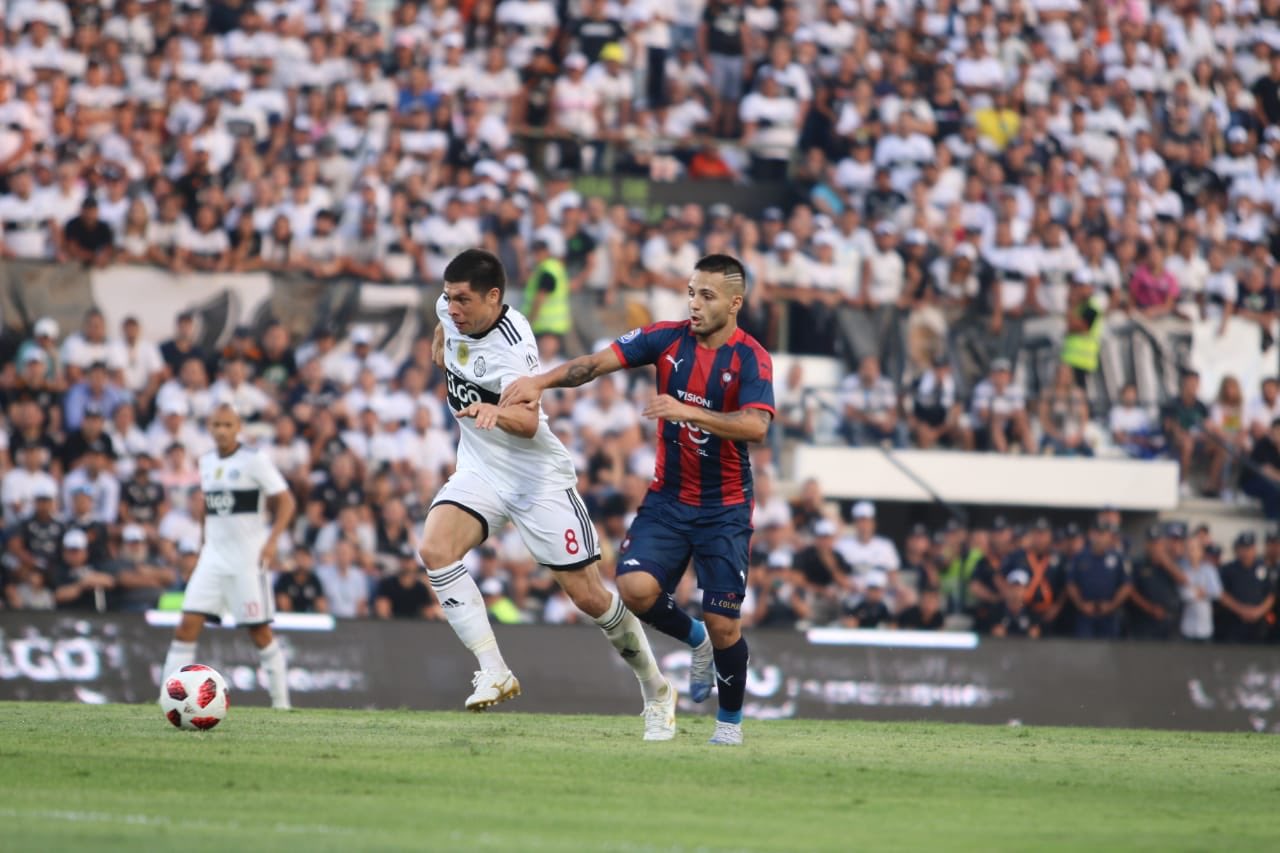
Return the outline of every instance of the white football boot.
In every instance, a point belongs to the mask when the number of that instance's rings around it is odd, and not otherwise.
[[[741,724],[730,723],[717,721],[714,733],[708,742],[713,745],[740,746],[743,742],[743,736]]]
[[[675,715],[677,699],[677,691],[668,681],[665,692],[665,698],[658,698],[646,703],[642,715],[645,727],[643,741],[667,741],[673,739],[676,733],[676,719]]]
[[[520,695],[521,689],[519,682],[510,670],[498,672],[480,670],[475,673],[472,683],[474,691],[466,700],[465,705],[467,711],[480,712]]]

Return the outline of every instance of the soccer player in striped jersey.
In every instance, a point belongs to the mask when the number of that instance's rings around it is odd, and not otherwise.
[[[465,707],[477,712],[519,695],[521,687],[500,653],[480,591],[461,559],[510,521],[535,560],[549,568],[573,602],[597,623],[640,682],[644,703],[644,740],[670,740],[675,734],[676,692],[661,674],[639,620],[602,581],[597,568],[600,552],[595,530],[576,488],[577,477],[569,452],[553,434],[536,400],[521,406],[497,408],[501,392],[511,383],[538,372],[537,344],[526,317],[503,303],[506,275],[496,255],[472,248],[457,255],[444,270],[444,291],[437,304],[436,361],[444,369],[448,404],[461,425],[457,470],[435,496],[425,523],[421,552],[434,591],[451,626],[479,663]]]
[[[555,370],[511,383],[500,398],[503,410],[536,401],[546,388],[574,387],[617,370],[653,364],[657,372],[657,395],[645,406],[644,415],[659,421],[656,475],[624,542],[618,560],[618,587],[628,608],[648,624],[692,647],[690,690],[693,701],[705,701],[715,683],[720,704],[712,744],[735,745],[742,743],[741,721],[749,652],[740,630],[740,611],[746,590],[753,496],[748,444],[764,440],[774,413],[771,358],[761,345],[736,325],[745,294],[745,271],[738,259],[717,253],[698,260],[688,287],[690,319],[679,322],[659,322],[624,334],[607,349],[566,362]],[[677,607],[671,595],[692,558],[702,596],[703,621],[694,620]]]

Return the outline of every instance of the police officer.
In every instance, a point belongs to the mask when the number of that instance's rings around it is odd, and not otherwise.
[[[1156,524],[1148,531],[1146,556],[1135,568],[1129,610],[1131,636],[1142,639],[1167,640],[1176,636],[1181,606],[1180,589],[1191,566],[1187,556],[1187,525],[1179,521],[1171,521],[1162,526]]]
[[[1089,531],[1089,547],[1073,560],[1068,570],[1067,592],[1077,612],[1074,635],[1083,638],[1117,638],[1120,633],[1120,611],[1131,591],[1130,571],[1126,558],[1111,547],[1117,531],[1108,522],[1095,520]]]
[[[1235,558],[1220,568],[1223,592],[1219,602],[1222,609],[1215,619],[1215,639],[1222,642],[1253,643],[1264,641],[1270,629],[1269,617],[1275,602],[1276,575],[1274,570],[1263,563],[1258,554],[1256,535],[1248,530],[1237,535],[1234,544]]]

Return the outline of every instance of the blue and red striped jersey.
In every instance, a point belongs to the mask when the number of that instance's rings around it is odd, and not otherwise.
[[[654,364],[657,370],[657,393],[670,395],[681,402],[723,413],[754,407],[775,414],[771,355],[753,338],[738,328],[726,343],[715,349],[699,346],[688,322],[661,322],[625,333],[611,345],[625,368]],[[730,506],[752,502],[753,489],[747,443],[724,440],[685,423],[660,421],[656,468],[651,490],[664,493],[688,505],[706,507]]]

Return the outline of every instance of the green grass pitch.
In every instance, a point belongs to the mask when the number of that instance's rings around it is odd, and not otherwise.
[[[479,716],[460,713],[234,710],[222,727],[207,733],[178,732],[152,707],[0,702],[0,850],[47,851],[453,850],[752,851],[982,849],[1195,850],[1274,849],[1280,841],[1280,740],[1268,735],[1214,735],[1142,731],[783,721],[746,723],[747,745],[740,749],[709,747],[710,720],[685,717],[675,743],[643,744],[639,717],[542,716],[502,710]]]

